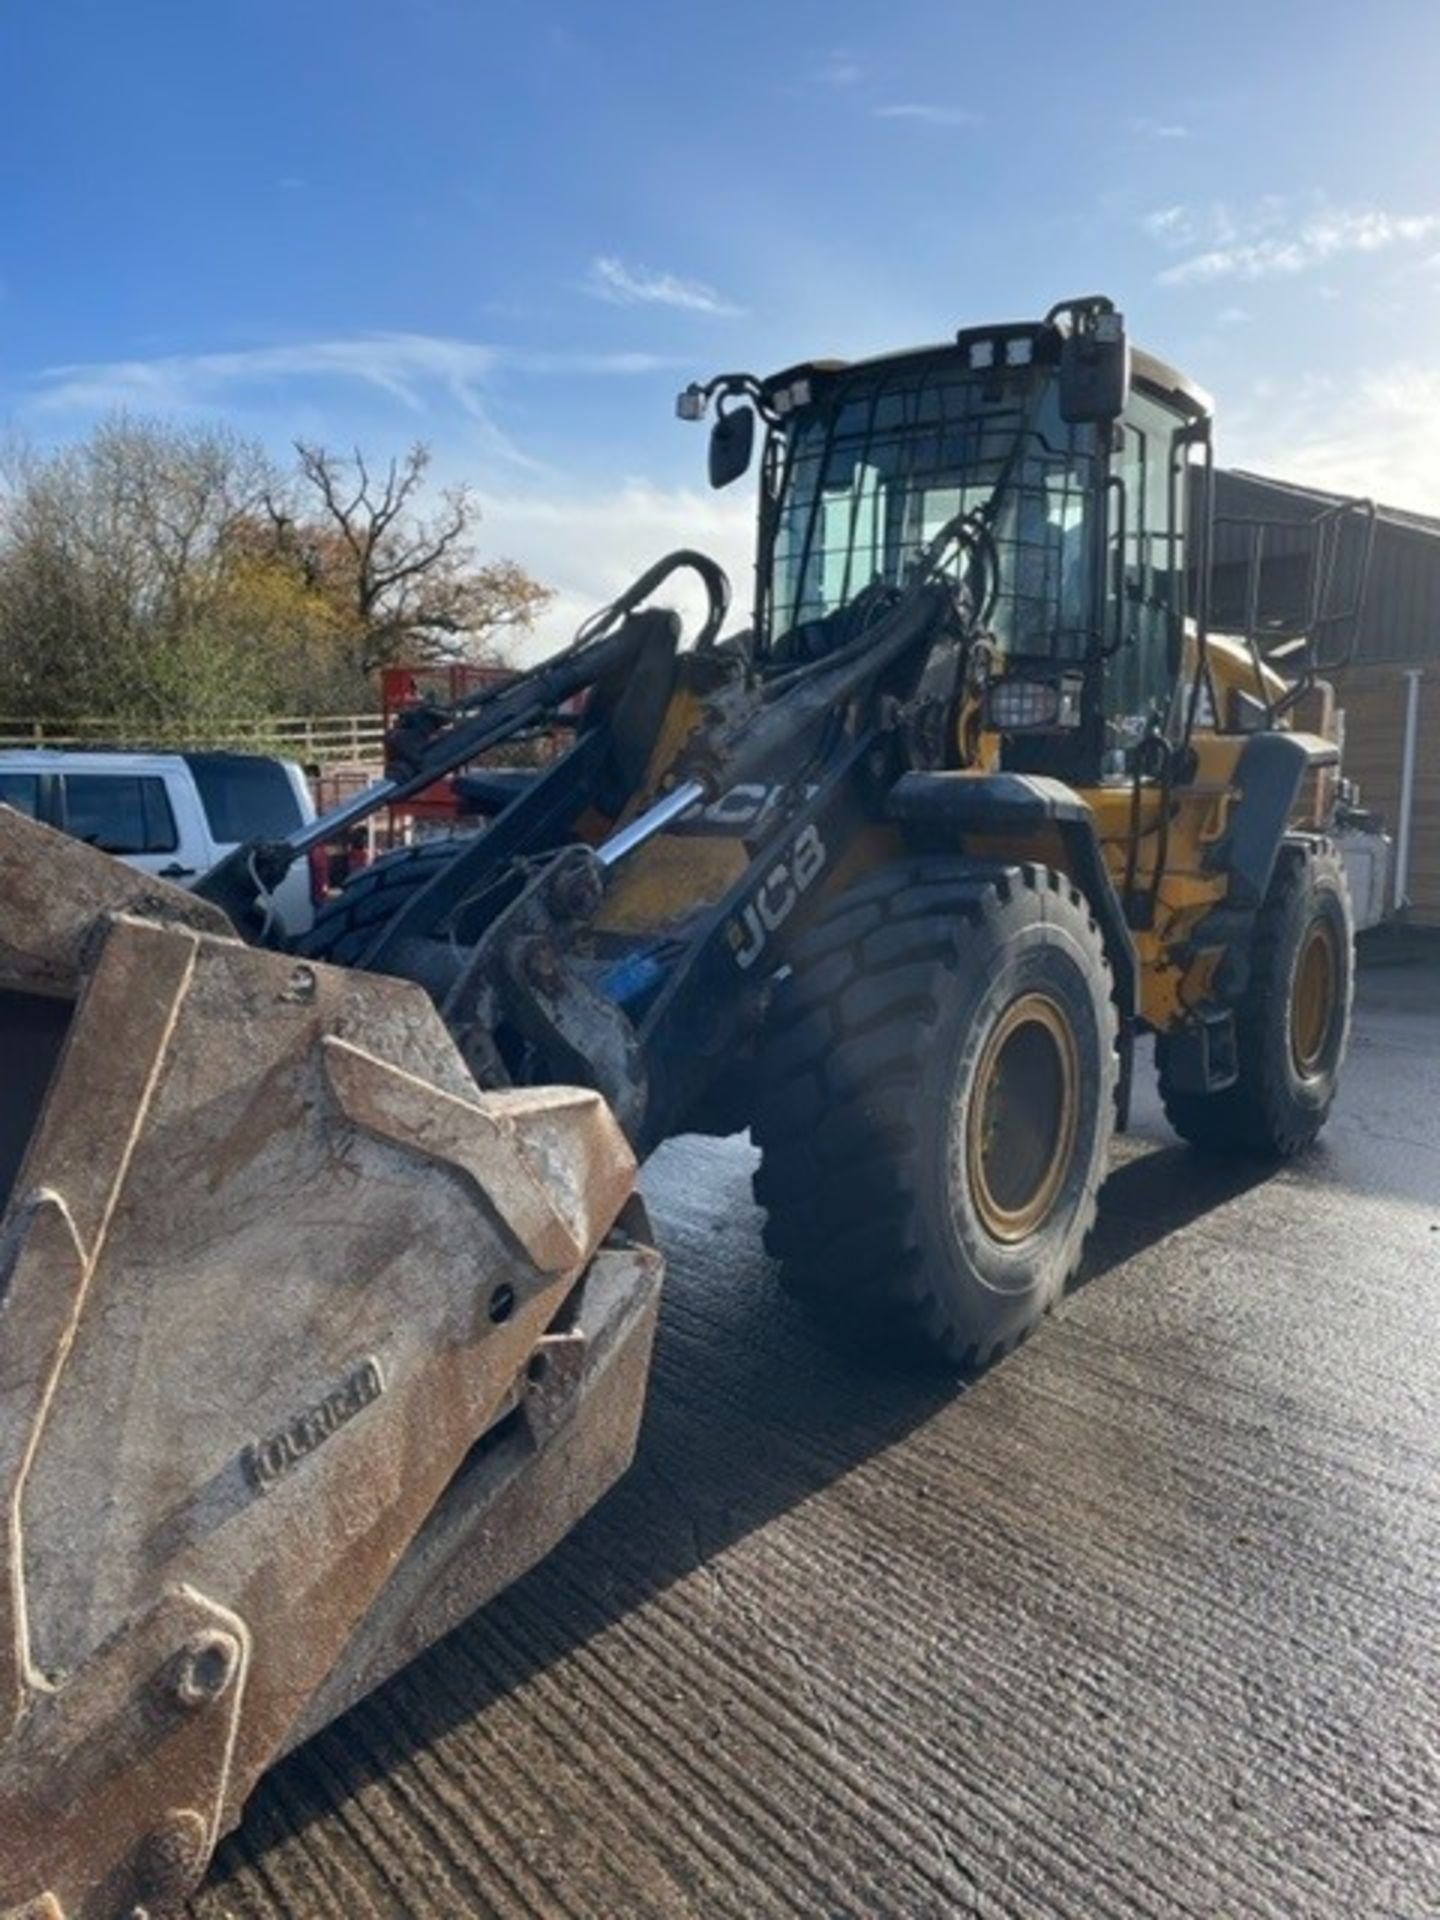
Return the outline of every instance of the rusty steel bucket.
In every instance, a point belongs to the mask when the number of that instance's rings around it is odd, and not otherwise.
[[[600,1097],[574,1088],[480,1093],[424,992],[410,985],[249,948],[216,910],[0,807],[0,1916],[73,1920],[164,1914],[185,1900],[264,1769],[540,1558],[624,1469],[633,1454],[661,1285],[626,1143]]]

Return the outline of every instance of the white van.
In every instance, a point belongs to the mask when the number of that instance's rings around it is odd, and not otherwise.
[[[129,866],[189,887],[238,844],[256,838],[279,839],[315,819],[315,806],[302,769],[295,763],[261,755],[224,752],[148,753],[37,748],[0,750],[0,804],[6,804],[123,859]],[[293,936],[309,929],[315,905],[310,864],[302,859],[293,866],[276,894],[277,915],[284,932]]]

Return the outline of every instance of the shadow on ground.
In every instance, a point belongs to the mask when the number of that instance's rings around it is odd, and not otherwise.
[[[347,1800],[458,1724],[473,1719],[528,1678],[714,1558],[730,1545],[900,1441],[965,1389],[900,1359],[855,1353],[826,1340],[779,1289],[758,1244],[758,1220],[749,1196],[749,1156],[732,1144],[685,1141],[666,1149],[649,1182],[661,1239],[670,1252],[670,1274],[649,1401],[636,1462],[630,1474],[537,1569],[270,1774],[253,1797],[241,1832],[220,1850],[213,1879],[222,1881]],[[1251,1167],[1204,1161],[1181,1147],[1130,1145],[1103,1190],[1099,1220],[1078,1286],[1092,1286],[1136,1253],[1231,1200],[1265,1176]]]

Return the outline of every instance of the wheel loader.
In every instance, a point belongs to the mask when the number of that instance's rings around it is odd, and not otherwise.
[[[1074,1275],[1147,1033],[1170,1120],[1197,1147],[1287,1157],[1324,1125],[1347,1043],[1353,943],[1343,871],[1326,837],[1339,761],[1320,673],[1359,622],[1374,514],[1351,502],[1311,528],[1299,605],[1270,605],[1265,528],[1231,633],[1211,616],[1211,402],[1191,380],[1133,345],[1112,302],[1093,296],[884,358],[720,375],[680,395],[682,418],[712,417],[710,480],[730,485],[758,461],[757,581],[750,624],[730,632],[727,578],[699,552],[667,555],[542,665],[449,708],[415,708],[391,734],[385,778],[289,841],[244,847],[187,896],[0,812],[0,1004],[8,1098],[0,1115],[0,1912],[70,1920],[169,1912],[189,1891],[262,1770],[535,1559],[621,1471],[635,1443],[660,1274],[632,1183],[636,1162],[679,1131],[752,1132],[767,1246],[792,1287],[834,1323],[925,1345],[949,1367],[983,1368],[1029,1333]],[[353,879],[290,951],[274,932],[273,890],[310,849],[454,772],[484,830],[401,848]],[[562,728],[564,749],[540,768],[486,765],[489,751]],[[692,638],[657,598],[683,573],[699,579],[707,609]]]

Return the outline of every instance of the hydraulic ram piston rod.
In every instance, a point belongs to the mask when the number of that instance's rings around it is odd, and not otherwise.
[[[596,848],[596,857],[603,866],[611,868],[632,851],[659,832],[705,797],[706,789],[699,780],[689,780],[671,791]]]

